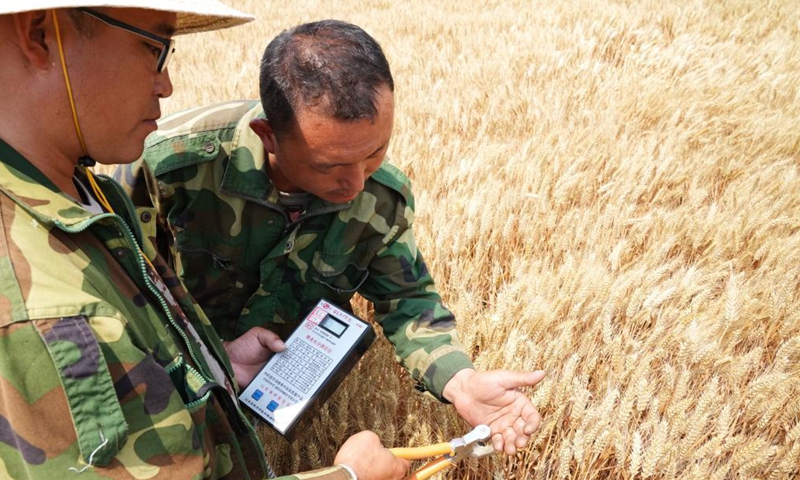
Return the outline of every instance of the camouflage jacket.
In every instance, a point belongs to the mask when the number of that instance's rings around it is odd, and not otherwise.
[[[142,241],[141,229],[133,219],[133,206],[118,184],[104,176],[96,179],[116,213],[91,214],[61,192],[30,163],[0,139],[0,479],[50,479],[81,474],[81,478],[265,479],[268,469],[260,442],[238,406],[232,381],[231,366],[220,341],[208,321],[148,240]],[[347,478],[346,472],[339,467],[323,478]],[[145,262],[137,243],[150,260]]]
[[[233,338],[255,325],[263,325],[285,338],[322,297],[346,308],[356,292],[374,304],[375,318],[396,349],[397,358],[418,382],[418,388],[440,398],[443,387],[457,371],[473,366],[458,342],[453,314],[444,306],[413,237],[414,200],[407,177],[387,162],[365,182],[365,189],[351,203],[334,204],[315,197],[301,217],[291,222],[278,203],[278,194],[265,171],[265,153],[261,141],[249,127],[249,121],[264,114],[258,101],[234,101],[174,114],[160,122],[160,130],[148,138],[143,160],[118,170],[116,176],[132,196],[137,206],[153,207],[156,211],[141,210],[145,219],[156,218],[168,236],[160,241],[171,253],[176,270],[223,338]]]

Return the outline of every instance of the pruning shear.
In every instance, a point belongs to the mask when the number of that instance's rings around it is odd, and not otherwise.
[[[394,448],[389,450],[397,457],[409,460],[416,460],[438,455],[435,459],[431,460],[413,474],[406,480],[424,480],[465,458],[480,458],[492,454],[494,450],[492,445],[485,443],[490,437],[490,428],[486,425],[479,425],[470,432],[462,437],[455,438],[449,441],[422,447]]]

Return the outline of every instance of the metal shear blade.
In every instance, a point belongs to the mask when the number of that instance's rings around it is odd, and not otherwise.
[[[491,436],[490,429],[487,425],[479,425],[470,432],[462,437],[456,438],[450,441],[453,448],[453,454],[446,456],[454,463],[469,457],[474,458],[480,458],[491,454],[495,451],[492,446],[486,443]]]
[[[389,450],[398,457],[410,460],[416,460],[434,456],[436,457],[412,474],[407,480],[424,480],[466,458],[478,458],[491,454],[495,451],[492,446],[485,443],[490,437],[490,428],[485,425],[480,425],[462,437],[455,438],[449,441],[422,447],[400,448],[393,448]]]

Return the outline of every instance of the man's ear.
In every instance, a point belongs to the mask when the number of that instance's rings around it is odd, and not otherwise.
[[[51,54],[53,53],[48,45],[48,35],[52,35],[52,21],[47,18],[56,13],[52,10],[48,11],[38,11],[24,12],[13,15],[13,20],[18,43],[22,54],[34,68],[47,70],[51,68],[52,64]]]
[[[258,118],[250,121],[249,125],[252,131],[260,138],[265,149],[268,153],[275,154],[275,137],[271,126],[268,120]]]

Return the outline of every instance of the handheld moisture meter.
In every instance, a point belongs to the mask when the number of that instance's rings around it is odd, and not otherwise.
[[[242,402],[284,437],[291,441],[298,437],[300,426],[305,424],[314,415],[315,407],[324,403],[374,341],[375,333],[371,325],[339,308],[325,300],[321,300],[285,342],[287,349],[272,356],[265,366],[239,397]]]

